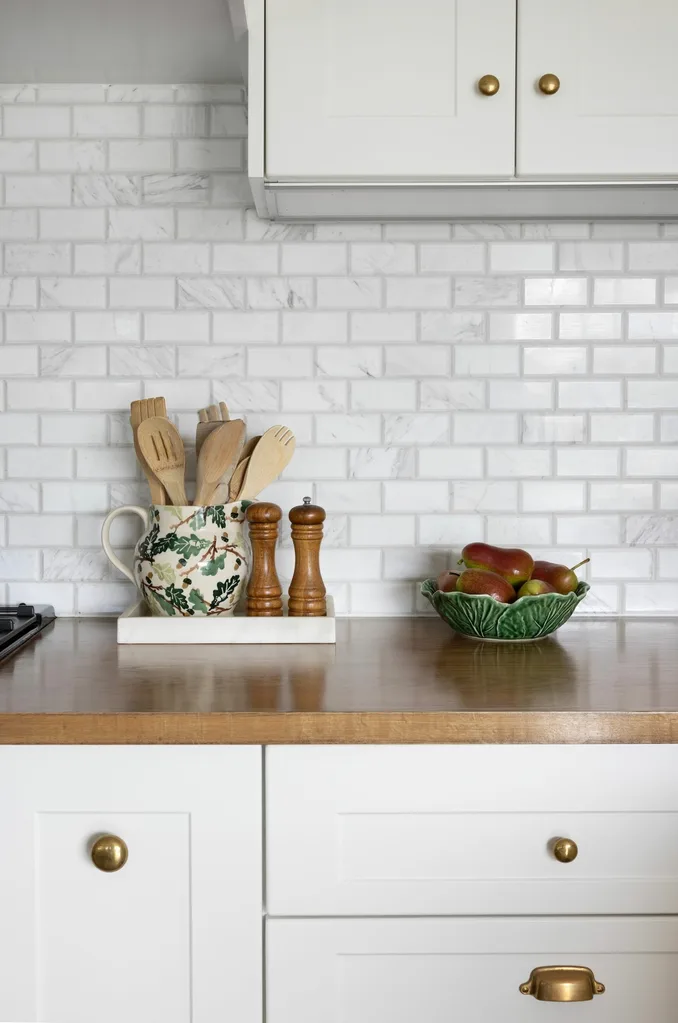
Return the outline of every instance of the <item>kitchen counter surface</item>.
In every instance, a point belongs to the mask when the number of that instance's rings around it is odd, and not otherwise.
[[[436,618],[344,619],[337,622],[337,646],[117,646],[114,619],[60,619],[14,657],[0,664],[0,743],[258,743],[670,743],[678,741],[678,619],[573,620],[554,637],[537,643],[513,644],[480,643],[456,635]]]

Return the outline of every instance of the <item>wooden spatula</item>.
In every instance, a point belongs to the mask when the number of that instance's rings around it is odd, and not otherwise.
[[[226,403],[222,401],[218,405],[211,405],[198,411],[199,422],[196,427],[196,440],[195,444],[196,458],[198,457],[203,444],[206,438],[221,424],[230,420],[230,415]]]
[[[262,437],[256,436],[247,441],[241,453],[240,458],[231,478],[228,488],[228,501],[235,501],[242,485],[251,454]],[[221,484],[219,490],[222,490],[224,484]]]
[[[138,428],[140,423],[146,419],[156,416],[166,418],[166,403],[164,397],[159,397],[132,401],[131,406],[130,424],[132,428],[135,451],[138,460],[146,476],[150,488],[151,503],[155,505],[163,505],[167,503],[167,495],[165,489],[160,481],[151,470],[141,451],[138,440]]]
[[[230,478],[239,460],[245,440],[245,425],[242,420],[237,419],[222,423],[207,437],[202,446],[197,466],[197,474],[196,505],[200,506],[219,503],[223,503],[223,499],[217,501],[216,492],[224,480],[227,497]]]
[[[185,464],[185,455],[183,443],[177,429],[169,420],[157,416],[142,421],[138,428],[138,440],[141,451],[151,470],[162,483],[174,505],[188,505],[184,484]]]
[[[267,486],[275,480],[289,463],[295,450],[296,442],[293,432],[284,426],[274,426],[265,432],[251,454],[241,489],[238,495],[238,500],[253,500]]]

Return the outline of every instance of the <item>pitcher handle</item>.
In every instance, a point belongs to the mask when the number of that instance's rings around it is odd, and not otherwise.
[[[103,549],[110,562],[129,579],[132,583],[137,584],[133,573],[118,557],[112,549],[109,538],[111,524],[115,518],[122,514],[132,513],[138,515],[144,524],[145,529],[149,529],[150,519],[150,510],[139,506],[122,506],[110,511],[103,523],[101,536]]]

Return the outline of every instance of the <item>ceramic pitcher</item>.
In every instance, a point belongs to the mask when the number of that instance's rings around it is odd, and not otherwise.
[[[109,560],[135,584],[144,598],[153,616],[215,616],[232,614],[243,592],[250,570],[250,547],[244,528],[245,510],[251,502],[241,501],[230,504],[200,507],[186,506],[152,505],[148,508],[125,506],[110,511],[102,526],[102,546]],[[111,524],[119,515],[132,513],[139,516],[145,528],[135,547],[132,571],[119,559],[111,547],[109,536]]]

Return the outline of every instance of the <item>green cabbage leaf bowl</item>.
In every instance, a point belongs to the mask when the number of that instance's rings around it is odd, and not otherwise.
[[[553,633],[569,619],[577,606],[587,594],[590,585],[580,580],[576,590],[568,594],[550,593],[523,597],[510,604],[501,603],[489,595],[479,594],[468,594],[457,591],[445,592],[438,590],[434,579],[427,579],[421,585],[421,592],[430,602],[443,620],[460,634],[484,640],[507,641],[526,641],[540,639]]]

